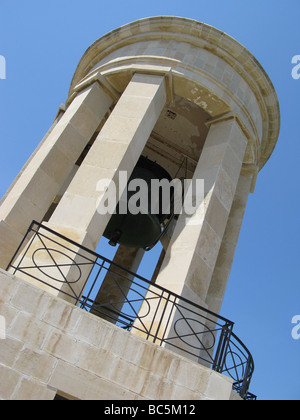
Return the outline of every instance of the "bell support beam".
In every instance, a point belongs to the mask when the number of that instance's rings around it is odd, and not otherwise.
[[[99,83],[96,82],[78,93],[59,121],[50,131],[11,188],[0,205],[0,267],[5,269],[26,232],[32,220],[42,221],[50,206],[74,167],[75,163],[88,143],[106,114],[113,102],[112,98],[105,93]]]

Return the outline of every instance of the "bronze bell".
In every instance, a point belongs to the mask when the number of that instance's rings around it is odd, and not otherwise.
[[[158,214],[151,214],[151,201],[149,198],[148,203],[148,212],[145,214],[131,214],[128,210],[127,214],[119,214],[119,203],[115,213],[111,218],[104,233],[104,237],[109,238],[109,244],[113,246],[120,244],[130,247],[137,248],[148,248],[154,245],[158,240],[162,232],[162,225],[164,221],[169,215],[163,214],[161,208],[159,208]],[[141,156],[128,182],[128,186],[133,179],[142,179],[147,183],[149,196],[151,195],[151,181],[154,179],[160,180],[167,179],[170,183],[172,179],[168,172],[159,165],[145,157]],[[127,190],[127,196],[128,202],[135,193]],[[158,201],[161,202],[161,196]]]

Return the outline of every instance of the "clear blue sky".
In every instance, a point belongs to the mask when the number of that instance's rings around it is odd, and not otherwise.
[[[0,139],[1,143],[0,196],[2,196],[52,123],[60,104],[65,102],[72,76],[83,53],[97,39],[111,30],[140,18],[158,15],[174,15],[195,19],[214,26],[235,38],[253,53],[268,73],[277,91],[281,107],[282,127],[278,145],[272,157],[259,176],[255,194],[250,197],[222,314],[236,323],[235,331],[253,353],[257,369],[250,389],[262,399],[300,399],[300,342],[292,339],[291,335],[293,315],[300,315],[299,248],[300,227],[299,218],[300,199],[299,195],[300,129],[300,81],[291,79],[292,57],[300,54],[300,0],[252,0],[248,2],[240,0],[215,0],[210,2],[201,0],[104,1],[100,0],[52,0],[48,2],[39,0],[0,0],[0,55],[5,57],[7,64],[7,80],[0,80]]]

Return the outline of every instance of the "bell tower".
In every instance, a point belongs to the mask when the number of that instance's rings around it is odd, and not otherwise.
[[[8,398],[20,396],[25,373],[38,382],[41,395],[53,398],[53,391],[76,398],[120,399],[118,397],[168,399],[229,399],[236,395],[246,399],[254,366],[251,354],[232,331],[233,323],[219,315],[249,194],[254,192],[259,172],[269,159],[278,139],[280,120],[278,100],[271,81],[252,54],[231,37],[210,26],[184,18],[158,17],[138,21],[120,28],[99,39],[86,51],[75,72],[66,103],[59,110],[52,126],[2,200],[0,207],[0,252],[1,282],[7,309],[14,300],[20,320],[25,312],[16,303],[20,289],[34,297],[26,310],[34,318],[25,339],[18,330],[15,317],[7,320],[7,339],[26,343],[34,327],[44,332],[44,339],[29,346],[37,360],[46,359],[50,370],[42,378],[32,374],[24,359],[18,374],[21,378]],[[158,243],[163,244],[160,259],[153,262],[153,279],[144,279],[136,274],[144,255]],[[96,253],[101,237],[107,238],[110,245],[118,247],[113,262]],[[46,323],[55,316],[50,306],[63,308],[69,315],[69,324],[63,317],[45,331]],[[175,201],[185,203],[188,191],[185,185],[191,186],[192,213],[176,212]],[[107,207],[108,191],[112,191],[117,198],[106,213],[98,209]],[[89,383],[85,391],[81,390],[76,373]],[[161,204],[169,193],[170,205],[166,210]],[[158,382],[163,389],[160,395],[155,394]],[[133,212],[130,205],[133,201],[140,211]],[[128,378],[134,372],[136,379],[134,385]],[[101,331],[102,337],[95,337],[91,331]],[[193,372],[190,378],[184,376],[183,370]],[[202,179],[202,190],[193,187]],[[64,346],[70,346],[70,354],[65,355]],[[201,383],[201,374],[210,379]],[[138,353],[129,355],[129,349],[135,349]],[[157,212],[149,205],[155,201]],[[137,195],[145,187],[148,193]],[[37,303],[39,295],[45,306]],[[20,347],[17,361],[23,355]],[[154,195],[154,185],[160,186]]]

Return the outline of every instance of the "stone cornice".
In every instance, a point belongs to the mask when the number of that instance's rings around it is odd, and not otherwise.
[[[251,53],[233,38],[221,31],[206,24],[188,19],[176,17],[153,17],[134,22],[117,29],[97,40],[84,54],[75,72],[71,85],[70,94],[74,93],[74,89],[102,59],[113,51],[125,45],[145,40],[166,39],[175,39],[181,42],[187,42],[198,47],[208,50],[225,61],[240,74],[251,88],[259,105],[264,123],[259,166],[260,170],[270,157],[276,145],[280,129],[280,113],[278,99],[272,83],[263,68]]]

